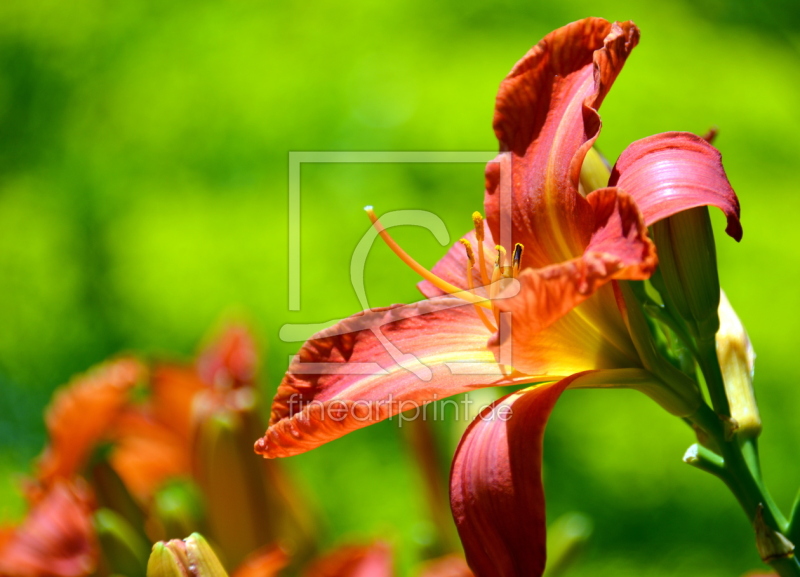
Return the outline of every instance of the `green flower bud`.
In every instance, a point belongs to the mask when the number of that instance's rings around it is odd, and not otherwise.
[[[689,325],[697,338],[701,340],[713,338],[719,326],[718,312],[720,288],[717,268],[715,244],[708,208],[703,206],[680,212],[653,225],[653,234],[658,253],[660,276],[663,286],[658,287],[665,301],[670,303]]]
[[[199,533],[194,533],[184,540],[171,540],[167,542],[159,542],[154,545],[147,566],[147,577],[229,577],[216,555],[207,542]]]

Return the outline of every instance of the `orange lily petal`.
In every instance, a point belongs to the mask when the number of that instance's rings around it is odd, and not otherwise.
[[[40,458],[38,465],[38,478],[45,486],[57,478],[71,478],[83,467],[96,443],[106,435],[112,423],[128,400],[128,391],[144,375],[144,367],[135,359],[121,359],[100,366],[74,380],[67,386],[56,393],[46,412],[45,421],[51,443]]]
[[[110,464],[123,480],[127,488],[142,502],[146,502],[167,479],[190,474],[191,469],[189,460],[190,448],[186,441],[163,423],[150,417],[138,410],[129,410],[121,414],[115,426],[114,433],[115,445],[110,457]]]
[[[516,297],[496,299],[494,307],[511,315],[502,322],[513,325],[504,333],[511,336],[514,369],[530,374],[566,375],[581,370],[630,366],[639,366],[638,356],[626,332],[614,301],[607,290],[596,297],[591,305],[575,310],[582,303],[591,297],[601,286],[615,279],[647,279],[657,265],[655,247],[648,237],[645,225],[633,199],[618,189],[608,188],[594,191],[586,198],[596,217],[595,230],[582,257],[539,269],[526,269],[519,275],[520,289]],[[500,346],[499,333],[489,343],[496,352]]]
[[[270,423],[266,434],[255,445],[256,452],[269,458],[289,456],[309,450],[350,432],[435,400],[501,381],[505,378],[485,345],[490,333],[475,314],[473,306],[453,297],[441,297],[409,305],[399,305],[360,313],[322,331],[306,342],[291,365],[274,398]]]
[[[367,546],[349,546],[338,549],[314,562],[303,574],[304,577],[392,577],[392,565],[391,552],[388,546],[382,542]]]
[[[57,481],[0,551],[0,574],[12,577],[83,577],[91,574],[96,567],[97,551],[91,519],[91,511],[86,492],[77,486]]]
[[[738,199],[729,182],[723,168],[719,151],[702,138],[688,132],[670,132],[652,136],[635,142],[628,146],[616,163],[610,179],[610,186],[619,186],[635,198],[648,226],[664,218],[687,209],[706,205],[718,207],[726,215],[728,223],[726,232],[738,242],[742,236],[742,228],[739,220],[740,210]]]
[[[262,548],[249,555],[241,565],[232,573],[232,577],[276,577],[289,563],[289,557],[286,551],[279,546],[270,545]]]
[[[612,24],[600,18],[588,18],[570,24],[550,33],[520,60],[501,84],[496,103],[494,126],[503,154],[487,165],[485,206],[487,219],[494,238],[502,243],[500,212],[510,215],[514,242],[524,244],[523,267],[541,267],[581,255],[592,231],[594,219],[591,208],[579,191],[579,176],[584,157],[598,136],[601,124],[597,110],[639,38],[639,30],[630,22]],[[507,195],[500,191],[507,177],[512,194]]]
[[[194,368],[172,365],[162,365],[156,367],[153,371],[151,386],[151,395],[149,405],[154,418],[169,427],[188,443],[192,439],[194,425],[193,406],[197,393],[208,390],[209,386],[201,380]]]
[[[551,411],[562,392],[584,373],[579,373],[555,383],[546,384],[510,394],[486,409],[470,424],[457,449],[451,474],[451,507],[469,565],[477,577],[537,577],[544,571],[546,534],[544,494],[541,475],[544,430]]]

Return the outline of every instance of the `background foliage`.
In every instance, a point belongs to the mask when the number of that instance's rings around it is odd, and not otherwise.
[[[454,241],[470,227],[470,213],[481,208],[483,178],[481,165],[307,165],[302,172],[302,311],[287,311],[287,174],[288,150],[495,150],[491,119],[496,86],[517,59],[549,30],[587,15],[636,20],[643,38],[601,109],[605,127],[599,145],[611,160],[632,140],[666,130],[704,131],[716,124],[727,170],[743,204],[743,243],[718,236],[722,283],[749,330],[759,356],[756,382],[765,425],[762,444],[766,478],[781,506],[788,509],[800,478],[796,333],[800,323],[796,289],[800,280],[798,167],[800,133],[800,13],[790,0],[633,3],[612,0],[541,2],[459,0],[259,2],[254,0],[146,1],[5,0],[0,7],[0,521],[13,521],[23,512],[12,472],[24,471],[45,442],[41,413],[55,387],[104,357],[125,350],[188,357],[207,328],[231,310],[248,315],[269,354],[265,392],[270,395],[298,344],[282,342],[277,335],[282,324],[330,321],[360,309],[349,281],[349,258],[369,224],[360,207],[373,203],[379,212],[403,208],[429,209],[445,220]],[[759,564],[745,518],[718,482],[680,463],[691,432],[643,397],[619,390],[568,393],[554,415],[546,446],[549,514],[578,509],[595,519],[596,535],[576,575],[734,575]],[[419,481],[395,423],[384,423],[287,462],[328,519],[327,542],[379,534],[394,542],[406,565],[422,553],[431,533]],[[415,276],[380,245],[368,260],[366,283],[372,306],[415,300]],[[421,228],[395,234],[410,252],[431,266],[445,250]]]

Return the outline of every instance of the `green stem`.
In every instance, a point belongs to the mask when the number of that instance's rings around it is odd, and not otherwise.
[[[739,502],[751,523],[755,523],[760,510],[764,523],[769,530],[782,534],[786,532],[788,523],[778,508],[761,480],[757,462],[757,456],[754,445],[748,441],[741,442],[737,437],[730,438],[722,421],[707,405],[703,404],[689,419],[706,433],[722,457],[725,474],[717,474],[726,484]],[[766,560],[781,577],[800,577],[800,564],[794,556],[785,556]]]
[[[706,383],[713,407],[717,414],[727,417],[730,417],[730,408],[725,389],[723,378],[717,357],[716,348],[716,343],[713,333],[710,338],[696,338],[697,344],[698,355],[697,359],[704,377],[705,377]]]

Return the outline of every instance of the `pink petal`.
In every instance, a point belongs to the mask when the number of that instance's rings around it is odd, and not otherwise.
[[[687,132],[669,132],[656,135],[634,142],[622,153],[612,172],[609,185],[620,187],[634,197],[648,226],[675,213],[699,206],[714,206],[722,210],[728,221],[726,232],[737,241],[742,237],[739,202],[726,176],[719,151],[702,138]]]
[[[538,577],[544,572],[546,535],[545,504],[542,477],[543,434],[551,411],[562,392],[584,372],[562,380],[510,394],[483,411],[468,427],[456,452],[451,475],[451,507],[469,565],[476,577]]]

